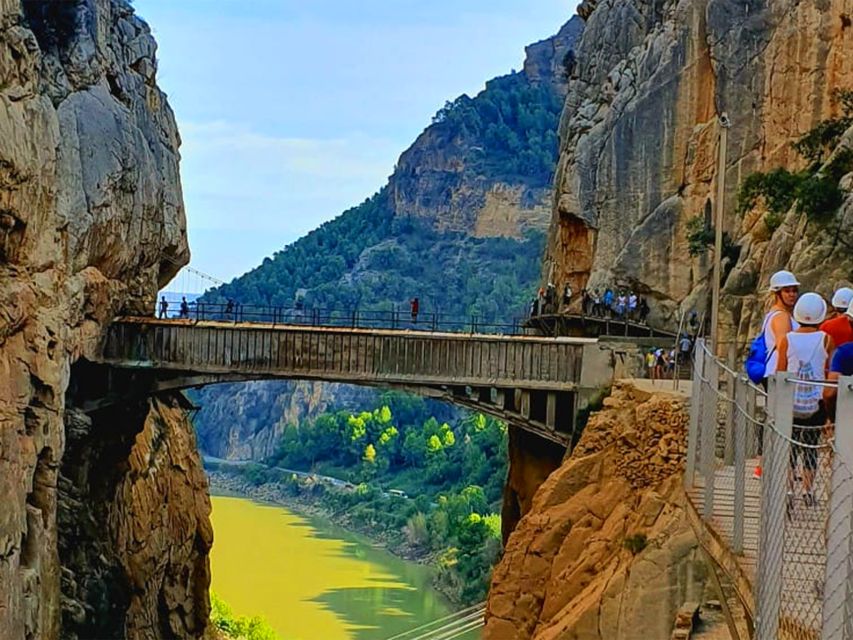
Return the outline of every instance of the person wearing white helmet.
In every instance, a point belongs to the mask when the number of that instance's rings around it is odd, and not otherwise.
[[[793,309],[799,295],[799,282],[791,271],[781,270],[773,274],[770,279],[769,286],[771,297],[768,310],[763,318],[762,329],[767,357],[765,365],[763,385],[767,389],[767,377],[776,373],[777,369],[779,346],[784,336],[799,325],[792,318]],[[762,474],[761,458],[760,457],[753,473],[755,478],[761,478]]]
[[[800,326],[783,337],[779,347],[778,370],[794,373],[797,379],[807,381],[825,380],[834,347],[832,338],[819,328],[827,314],[827,303],[818,293],[807,293],[799,298],[793,310],[794,319]],[[828,421],[824,403],[822,387],[812,384],[797,383],[794,392],[791,467],[793,477],[798,458],[802,457],[804,502],[808,506],[814,506],[815,500],[813,490],[814,477],[817,466],[817,446],[823,429]]]
[[[833,339],[835,346],[838,347],[849,342],[853,342],[853,319],[846,314],[853,300],[853,289],[846,287],[842,287],[836,291],[831,302],[832,306],[837,313],[828,319],[821,325],[820,329],[830,335]]]

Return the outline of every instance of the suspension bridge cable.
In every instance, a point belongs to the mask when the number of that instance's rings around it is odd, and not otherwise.
[[[386,640],[401,640],[415,633],[423,631],[430,627],[451,621],[453,619],[465,616],[479,609],[485,610],[485,602],[481,602],[432,621],[393,636]],[[417,638],[413,638],[410,640],[417,640]]]
[[[434,633],[415,640],[451,640],[483,626],[482,613],[476,619],[470,620],[462,624],[447,625],[445,628],[436,630]]]
[[[485,612],[485,607],[480,607],[464,616],[448,622],[440,627],[414,637],[409,640],[445,640],[457,632],[460,628],[469,626],[473,624],[475,627],[482,624],[482,618]]]

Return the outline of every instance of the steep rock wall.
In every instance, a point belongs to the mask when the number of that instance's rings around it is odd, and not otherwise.
[[[96,347],[104,326],[119,312],[151,310],[156,291],[189,259],[178,167],[179,137],[172,112],[156,83],[156,45],[147,26],[125,0],[0,0],[0,503],[0,638],[56,638],[60,631],[60,583],[66,586],[58,552],[63,543],[57,523],[58,479],[66,443],[64,419],[72,363]],[[143,422],[114,426],[132,438]],[[164,535],[170,524],[150,528],[150,535]],[[103,529],[95,532],[107,546],[115,544]],[[150,588],[165,589],[168,582],[152,582]],[[184,464],[198,466],[198,460],[188,455]]]
[[[711,220],[715,196],[718,135],[717,114],[727,112],[731,125],[726,155],[725,228],[739,248],[739,258],[724,286],[723,335],[743,341],[763,309],[756,292],[774,270],[788,266],[800,273],[805,285],[826,292],[851,278],[851,254],[837,238],[849,236],[853,208],[849,199],[831,222],[821,226],[793,212],[774,234],[755,215],[740,218],[735,214],[737,184],[751,172],[785,166],[798,170],[802,163],[789,144],[824,119],[839,113],[833,90],[853,87],[853,30],[850,26],[853,1],[831,0],[804,3],[792,0],[588,0],[579,10],[586,18],[561,125],[561,155],[557,173],[554,209],[543,277],[593,288],[615,283],[633,288],[651,297],[653,322],[675,323],[678,309],[705,308],[708,299],[711,255],[691,256],[688,251],[687,222],[696,216]]]
[[[708,573],[686,515],[680,479],[686,447],[687,416],[683,400],[664,393],[648,393],[618,382],[602,411],[592,416],[577,447],[568,459],[546,479],[533,498],[531,511],[523,517],[509,538],[503,558],[495,569],[489,594],[484,638],[488,640],[561,639],[639,640],[669,638],[679,609],[686,601],[702,602],[706,596]]]

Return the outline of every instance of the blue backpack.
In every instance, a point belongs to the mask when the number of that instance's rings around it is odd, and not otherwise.
[[[765,338],[764,338],[767,325],[772,317],[772,315],[768,315],[763,324],[762,329],[758,336],[753,339],[745,364],[745,370],[750,380],[756,384],[760,384],[765,378],[767,363],[775,350],[775,346],[768,354]]]

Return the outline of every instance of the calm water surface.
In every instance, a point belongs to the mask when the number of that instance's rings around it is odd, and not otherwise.
[[[280,507],[263,505],[244,498],[212,496],[215,542],[211,553],[212,587],[238,614],[264,616],[284,640],[381,640],[449,614],[450,608],[429,585],[430,576],[427,568],[401,560],[359,538],[321,520],[303,518]],[[477,639],[478,634],[467,634],[465,640]]]

